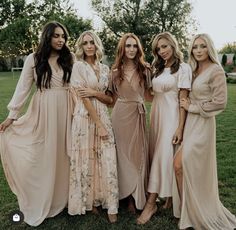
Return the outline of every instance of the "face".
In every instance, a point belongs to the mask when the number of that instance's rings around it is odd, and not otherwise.
[[[65,43],[65,35],[63,30],[61,29],[63,28],[57,27],[56,27],[54,31],[54,33],[51,39],[51,45],[53,49],[57,51],[62,49],[62,48]]]
[[[161,38],[157,43],[157,48],[156,48],[158,55],[160,55],[161,58],[167,62],[171,60],[173,57],[173,49],[169,43],[167,39],[163,38]]]
[[[131,37],[127,38],[127,39],[125,43],[125,57],[129,59],[134,59],[138,51],[138,45],[135,39]]]
[[[209,59],[208,51],[206,43],[202,38],[198,38],[194,41],[192,49],[192,53],[194,57],[196,60],[196,61],[200,62],[205,61]]]
[[[90,57],[94,56],[95,54],[96,49],[95,44],[93,39],[90,35],[86,34],[83,38],[83,44],[82,42],[83,48],[83,49],[85,56]]]

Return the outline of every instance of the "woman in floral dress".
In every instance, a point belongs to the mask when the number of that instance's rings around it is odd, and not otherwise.
[[[77,48],[76,55],[78,60],[74,65],[72,70],[71,85],[72,96],[75,103],[72,126],[72,149],[70,157],[70,176],[69,199],[68,211],[70,215],[84,214],[88,211],[97,211],[96,207],[101,206],[108,210],[108,218],[111,223],[116,222],[118,209],[118,188],[117,175],[116,152],[113,133],[106,103],[112,103],[112,98],[104,94],[108,86],[108,82],[109,68],[105,65],[100,63],[102,56],[102,43],[98,36],[93,31],[85,31],[79,38],[77,42]]]

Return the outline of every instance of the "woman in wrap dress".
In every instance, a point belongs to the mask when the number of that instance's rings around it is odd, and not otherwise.
[[[133,213],[136,211],[135,208],[139,209],[143,209],[146,199],[146,186],[148,173],[148,169],[147,165],[148,161],[146,130],[146,112],[144,102],[144,95],[149,96],[151,87],[150,72],[144,60],[144,56],[141,44],[137,36],[131,33],[128,33],[122,36],[118,44],[115,62],[112,68],[109,91],[113,96],[114,100],[116,100],[112,113],[112,124],[114,131],[117,149],[118,167],[119,197],[121,199],[128,198],[128,210]]]
[[[194,78],[192,86],[192,91],[189,96],[189,99],[182,99],[180,105],[188,112],[182,145],[176,155],[174,163],[177,184],[176,188],[177,192],[174,198],[174,215],[180,219],[179,224],[179,229],[185,229],[191,227],[197,230],[232,230],[236,228],[236,217],[232,214],[224,207],[219,198],[216,159],[216,135],[215,116],[224,110],[227,100],[227,89],[225,75],[223,70],[218,61],[217,54],[211,39],[207,34],[198,34],[193,39],[191,43],[189,56]]]

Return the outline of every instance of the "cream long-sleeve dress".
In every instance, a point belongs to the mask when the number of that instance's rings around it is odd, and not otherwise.
[[[148,151],[146,127],[146,113],[144,101],[144,95],[145,89],[151,88],[151,82],[148,75],[145,83],[140,84],[138,73],[135,71],[130,81],[125,77],[124,78],[120,85],[116,85],[113,80],[117,71],[113,69],[109,89],[112,94],[116,95],[118,98],[112,111],[112,124],[114,131],[117,149],[118,169],[119,195],[119,199],[123,199],[131,195],[133,196],[135,203],[137,209],[143,209],[146,201],[146,187],[148,172]]]
[[[63,78],[63,71],[56,72],[52,67],[52,72],[51,89],[46,89],[38,90],[34,93],[27,111],[22,117],[16,119],[29,93],[33,83],[37,78],[35,69],[34,54],[30,54],[26,60],[13,97],[8,106],[9,111],[10,109],[9,117],[17,120],[0,135],[0,150],[2,163],[6,178],[12,191],[17,197],[20,209],[24,215],[24,220],[28,225],[36,226],[43,222],[46,217],[52,217],[56,215],[66,207],[68,199],[69,177],[69,159],[67,153],[67,148],[69,139],[67,139],[70,128],[71,119],[68,101],[69,95],[67,87],[63,87],[62,76]]]
[[[171,75],[170,68],[165,68],[162,74],[152,79],[152,82],[154,94],[150,115],[150,120],[149,153],[151,160],[151,168],[149,177],[148,192],[153,193],[157,193],[159,197],[163,198],[166,197],[172,197],[173,171],[173,160],[175,151],[174,146],[172,143],[172,139],[179,124],[179,102],[178,95],[180,89],[191,89],[192,72],[190,66],[185,63],[181,63],[179,69],[176,73],[172,74]]]
[[[227,92],[225,76],[222,68],[216,64],[212,64],[194,80],[190,97],[191,103],[188,110],[188,114],[186,122],[182,146],[183,182],[183,193],[182,210],[180,214],[179,200],[176,183],[173,201],[174,207],[174,215],[180,218],[180,229],[191,227],[197,230],[233,230],[236,226],[236,217],[228,211],[219,200],[217,172],[216,155],[216,136],[215,115],[219,114],[225,108],[227,99]]]
[[[93,206],[96,207],[102,205],[103,208],[108,209],[108,214],[116,214],[118,211],[118,189],[117,166],[115,143],[111,123],[107,106],[95,98],[90,98],[91,101],[100,119],[108,132],[108,139],[104,140],[98,135],[97,127],[91,118],[81,99],[78,96],[73,115],[72,130],[72,151],[70,157],[70,178],[69,197],[68,210],[69,214],[74,215],[78,214],[80,215],[92,210]],[[74,64],[71,79],[71,85],[74,87],[89,87],[105,93],[108,86],[108,82],[109,68],[105,65],[99,63],[99,80],[91,66],[85,62],[78,61]]]

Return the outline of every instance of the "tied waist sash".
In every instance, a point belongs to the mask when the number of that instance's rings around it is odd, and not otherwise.
[[[139,114],[146,114],[146,108],[144,102],[144,100],[130,100],[122,98],[118,98],[117,101],[117,102],[126,103],[137,103],[137,107],[138,107]]]

